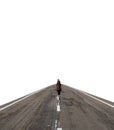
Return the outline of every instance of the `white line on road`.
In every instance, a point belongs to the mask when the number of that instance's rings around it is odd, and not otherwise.
[[[62,130],[62,128],[57,128],[57,130]]]
[[[60,106],[58,102],[57,107],[57,112],[60,112]]]
[[[1,111],[17,103],[33,95],[34,94],[39,92],[43,90],[42,88],[41,90],[37,91],[34,92],[18,100],[2,108],[0,108],[0,112]]]
[[[62,128],[58,128],[56,127],[60,127],[60,121],[56,120],[55,121],[55,130],[62,130]],[[55,105],[57,105],[57,112],[60,112],[60,106],[59,102]],[[59,97],[57,95],[57,101],[59,101]]]
[[[99,99],[88,94],[87,93],[80,90],[77,90],[88,96],[94,99],[107,105],[113,108],[114,108],[114,105],[112,105]]]
[[[104,103],[104,104],[113,108],[114,108],[114,105],[112,105],[108,103],[97,98],[92,96],[81,90],[77,89],[74,89],[92,98],[99,101],[100,102]],[[66,84],[65,86],[67,86]],[[69,87],[69,86],[68,85],[68,87]]]
[[[55,130],[56,130],[57,126],[57,120],[55,120]]]
[[[56,97],[59,102],[59,96]]]

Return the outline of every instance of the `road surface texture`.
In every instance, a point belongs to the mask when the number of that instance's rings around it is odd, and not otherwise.
[[[100,98],[98,98],[95,96],[84,93],[82,91],[71,88],[65,85],[62,85],[62,92],[60,98],[60,100],[58,99],[57,94],[55,90],[55,85],[53,85],[46,88],[41,91],[31,94],[16,100],[0,107],[0,130],[114,130],[114,107],[111,102],[108,101]]]

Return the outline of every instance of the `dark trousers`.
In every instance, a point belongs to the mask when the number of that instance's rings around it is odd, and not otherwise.
[[[62,90],[57,90],[58,95],[60,95],[61,91]]]

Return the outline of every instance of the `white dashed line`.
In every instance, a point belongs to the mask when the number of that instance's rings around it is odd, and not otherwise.
[[[57,120],[55,120],[55,130],[56,130],[57,126]]]
[[[56,97],[59,102],[59,96]]]
[[[58,102],[57,107],[57,112],[60,112],[60,106]]]
[[[62,128],[58,128],[56,127],[60,127],[60,121],[56,120],[55,121],[55,130],[62,130]],[[58,95],[56,98],[58,102],[56,105],[57,107],[57,112],[60,112],[60,107],[59,100],[60,102],[59,97]]]
[[[62,128],[57,128],[57,130],[62,130]]]

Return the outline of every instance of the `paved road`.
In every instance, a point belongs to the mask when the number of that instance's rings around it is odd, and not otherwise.
[[[55,86],[53,85],[39,92],[36,92],[20,99],[0,107],[0,130],[114,130],[114,106],[107,101],[108,104],[102,103],[106,100],[101,99],[97,100],[85,94],[78,90],[73,89],[64,85],[62,85],[62,92],[60,102],[56,97],[57,93],[56,95]],[[103,101],[103,102],[98,101],[100,100]]]

